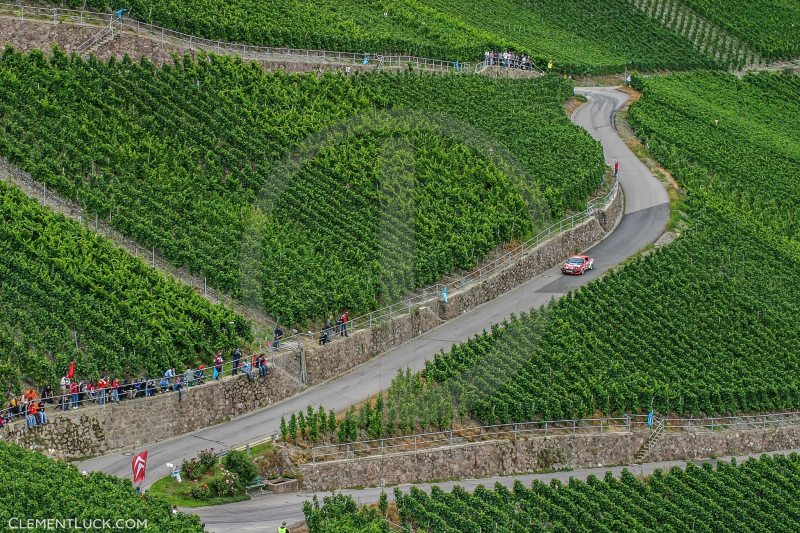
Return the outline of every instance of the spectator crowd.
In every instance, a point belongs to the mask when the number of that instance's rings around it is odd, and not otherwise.
[[[530,56],[516,53],[516,52],[507,50],[502,52],[492,51],[486,51],[484,55],[484,61],[486,65],[522,70],[532,70],[536,68]]]
[[[174,367],[167,368],[161,377],[141,377],[137,379],[121,378],[105,375],[96,380],[77,377],[74,372],[74,361],[70,365],[70,370],[60,379],[58,395],[54,394],[52,387],[48,384],[38,392],[31,388],[20,395],[10,395],[7,408],[0,410],[0,429],[16,418],[24,418],[30,430],[48,423],[46,409],[75,410],[90,404],[102,405],[176,391],[180,402],[186,389],[202,384],[208,379],[215,380],[221,379],[226,372],[235,377],[240,371],[251,381],[256,380],[256,372],[259,378],[266,378],[270,371],[270,364],[266,353],[255,352],[250,356],[245,355],[243,349],[239,347],[234,349],[229,360],[225,361],[222,351],[215,353],[210,370],[203,364],[177,372]],[[345,311],[335,322],[331,314],[320,332],[319,345],[325,345],[336,337],[348,337],[349,312]],[[271,351],[279,350],[284,334],[279,325],[274,328],[273,340],[264,344]]]

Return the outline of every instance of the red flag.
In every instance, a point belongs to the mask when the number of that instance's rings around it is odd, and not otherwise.
[[[73,378],[75,369],[75,364],[74,360],[72,361],[70,361],[69,369],[67,375],[68,378],[71,379]]]
[[[131,464],[133,473],[133,483],[139,483],[144,479],[146,471],[147,451],[145,450],[139,454],[134,457]]]

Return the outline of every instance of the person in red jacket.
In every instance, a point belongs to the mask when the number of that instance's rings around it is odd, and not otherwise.
[[[38,422],[37,418],[38,410],[38,406],[35,401],[31,401],[28,405],[26,420],[27,422],[27,428],[31,429],[36,426]]]
[[[222,352],[220,351],[215,355],[214,360],[214,368],[216,372],[214,378],[214,379],[218,379],[222,376],[223,364],[224,362],[222,356]]]
[[[111,398],[112,402],[120,402],[119,393],[120,387],[120,383],[119,379],[115,377],[111,382],[110,387],[111,385]]]
[[[72,381],[70,385],[71,403],[73,409],[78,409],[79,393],[79,386],[76,381]]]
[[[108,380],[102,377],[98,380],[97,387],[98,393],[97,397],[98,401],[98,404],[103,405],[105,404],[106,395],[106,391],[108,384]]]

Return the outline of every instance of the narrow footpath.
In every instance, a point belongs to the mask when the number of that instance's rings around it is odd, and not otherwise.
[[[264,409],[243,415],[228,422],[147,446],[150,475],[144,484],[144,489],[166,472],[165,463],[180,464],[182,460],[192,458],[202,449],[213,447],[220,449],[237,446],[263,438],[278,430],[281,417],[304,409],[309,405],[322,405],[329,409],[342,410],[387,388],[398,369],[420,370],[425,362],[441,350],[449,351],[453,343],[460,343],[514,314],[539,306],[597,278],[610,268],[620,264],[662,235],[670,212],[668,195],[662,185],[626,146],[614,128],[614,114],[629,99],[628,95],[613,88],[580,88],[575,91],[586,96],[590,101],[575,112],[572,119],[602,144],[607,161],[616,160],[620,162],[619,180],[625,196],[624,216],[616,229],[587,252],[595,258],[596,269],[583,276],[566,277],[555,267],[503,295],[357,367],[344,376],[310,388],[297,395]],[[84,461],[77,466],[84,471],[98,470],[122,477],[130,476],[130,456],[118,452]]]

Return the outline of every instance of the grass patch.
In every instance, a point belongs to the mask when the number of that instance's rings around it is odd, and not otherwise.
[[[179,484],[171,475],[160,479],[153,484],[148,491],[148,494],[155,494],[164,497],[172,505],[190,508],[227,504],[247,500],[251,498],[246,494],[226,497],[212,498],[205,500],[200,500],[190,497],[189,492],[196,483],[200,483],[208,481],[205,477],[197,482],[185,481]],[[213,478],[213,474],[209,474],[208,479]]]
[[[274,451],[275,448],[272,442],[265,442],[252,447],[249,450],[249,456],[255,456]]]

